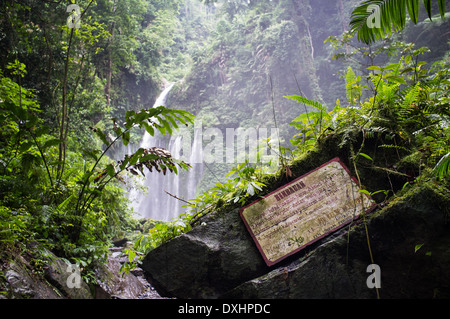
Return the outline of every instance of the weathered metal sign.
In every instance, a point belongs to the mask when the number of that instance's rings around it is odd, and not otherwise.
[[[240,210],[240,215],[268,266],[272,265],[291,255],[358,218],[360,214],[373,208],[374,203],[368,196],[360,192],[356,180],[352,178],[348,169],[337,157],[316,169],[300,177],[245,207]]]

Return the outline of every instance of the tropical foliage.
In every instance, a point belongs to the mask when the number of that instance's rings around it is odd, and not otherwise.
[[[148,169],[163,174],[189,169],[189,164],[177,159],[160,147],[132,147],[144,134],[172,134],[178,127],[192,124],[195,115],[208,128],[276,128],[280,133],[281,145],[272,148],[279,158],[278,165],[247,162],[208,166],[199,187],[197,197],[185,200],[188,211],[177,220],[156,223],[136,238],[134,245],[126,251],[129,258],[122,270],[129,271],[146,252],[201,223],[201,217],[222,207],[240,207],[266,193],[272,176],[292,178],[291,165],[296,158],[312,151],[329,136],[340,136],[342,146],[351,144],[356,136],[362,136],[362,144],[371,137],[377,137],[376,150],[389,150],[416,169],[411,173],[375,164],[375,155],[354,147],[350,155],[356,168],[364,164],[378,170],[408,177],[407,187],[426,178],[441,183],[448,181],[450,163],[449,128],[450,124],[448,30],[444,1],[423,0],[425,11],[419,8],[420,0],[326,0],[322,1],[298,0],[204,0],[80,0],[80,27],[75,29],[68,25],[67,1],[19,1],[6,0],[0,8],[0,248],[27,250],[31,243],[38,243],[69,262],[81,265],[86,280],[92,280],[95,264],[106,260],[111,239],[135,232],[138,223],[130,209],[124,184],[132,186],[133,176],[144,175]],[[171,107],[151,107],[165,80],[177,82],[169,98]],[[393,190],[374,190],[385,199]],[[371,28],[379,14],[382,28]],[[428,36],[440,28],[445,29],[439,37]]]
[[[171,30],[148,27],[156,20],[167,25],[178,7],[178,2],[129,0],[117,2],[89,0],[76,2],[80,9],[80,26],[72,29],[68,22],[67,3],[42,1],[6,1],[0,8],[1,55],[0,72],[0,244],[3,249],[29,249],[30,243],[36,242],[72,263],[76,263],[83,269],[82,276],[89,281],[93,280],[93,269],[97,263],[105,261],[112,238],[133,227],[135,222],[128,205],[124,183],[130,180],[127,175],[145,174],[144,168],[162,173],[190,168],[188,164],[173,158],[166,150],[159,148],[140,148],[123,156],[113,152],[146,130],[150,134],[171,134],[174,129],[192,123],[193,117],[189,112],[161,107],[151,108],[161,80],[155,67],[161,63],[159,50],[167,43],[163,40]],[[141,90],[135,83],[143,83],[146,88]]]

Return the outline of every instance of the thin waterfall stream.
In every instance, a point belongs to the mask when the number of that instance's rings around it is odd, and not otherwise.
[[[181,132],[174,131],[170,139],[156,132],[152,137],[146,130],[139,146],[143,148],[156,147],[160,147],[166,149],[171,153],[173,158],[181,159],[191,164],[192,168],[188,171],[179,169],[177,174],[168,171],[165,175],[155,171],[151,172],[145,168],[145,178],[140,181],[146,191],[139,190],[140,187],[135,187],[129,193],[129,198],[134,212],[140,217],[145,217],[165,221],[173,220],[187,210],[182,206],[186,204],[173,196],[189,201],[187,200],[195,198],[196,188],[203,174],[201,129],[194,127],[193,138],[188,134],[186,129]],[[153,107],[165,106],[167,101],[168,95],[174,84],[175,83],[171,83],[164,89],[155,102]]]

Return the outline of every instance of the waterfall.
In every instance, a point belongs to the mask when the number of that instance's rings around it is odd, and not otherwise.
[[[168,171],[165,175],[156,171],[151,172],[145,169],[145,177],[141,186],[145,186],[147,193],[134,188],[129,194],[134,212],[140,216],[165,221],[173,220],[186,211],[186,208],[182,207],[185,203],[167,194],[167,192],[179,198],[186,200],[195,197],[195,191],[203,173],[202,156],[201,152],[202,148],[201,130],[194,128],[194,139],[192,143],[190,134],[186,134],[187,129],[181,133],[174,132],[169,141],[157,132],[152,136],[147,132],[144,133],[140,147],[147,148],[156,146],[167,149],[171,153],[173,158],[181,159],[191,164],[192,168],[187,172],[183,170],[179,169],[177,174]],[[165,106],[166,101],[173,84],[169,84],[156,100],[154,107],[161,106]],[[191,153],[184,152],[183,143],[189,143],[187,148]]]
[[[192,166],[190,176],[188,180],[188,194],[189,198],[195,197],[195,191],[196,187],[202,176],[203,170],[203,156],[202,151],[203,147],[202,142],[202,128],[196,127],[194,129],[194,140],[192,144],[191,152],[189,162]]]

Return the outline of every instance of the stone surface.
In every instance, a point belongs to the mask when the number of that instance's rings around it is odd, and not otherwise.
[[[30,263],[28,259],[29,255],[14,254],[14,252],[8,251],[4,251],[3,258],[0,262],[0,271],[4,274],[0,289],[4,292],[2,295],[8,299],[64,299],[66,298],[61,291],[50,283],[46,278],[37,272]]]
[[[92,299],[93,297],[89,287],[81,278],[77,281],[78,285],[74,287],[69,286],[67,281],[73,279],[68,277],[72,275],[71,271],[68,267],[69,265],[65,263],[62,259],[58,258],[54,255],[47,251],[47,255],[51,256],[45,272],[45,277],[48,281],[50,283],[60,291],[63,296],[69,299]]]
[[[30,246],[30,251],[23,255],[12,252],[5,252],[0,261],[0,285],[1,297],[8,299],[129,299],[157,299],[161,297],[137,270],[127,275],[119,273],[122,259],[119,252],[112,252],[109,256],[107,264],[97,266],[96,273],[97,285],[87,285],[81,277],[79,281],[79,288],[68,285],[68,281],[75,283],[68,268],[68,264],[47,250],[40,248],[39,260],[43,263],[40,270],[30,260],[34,259],[32,252],[36,249],[37,242]]]
[[[111,255],[110,254],[107,264],[99,266],[96,270],[96,275],[98,286],[96,290],[96,299],[108,299],[112,298],[119,299],[136,299],[145,292],[147,288],[145,284],[134,275],[132,273],[128,274],[119,274],[121,266],[120,260]]]
[[[153,250],[144,258],[142,268],[150,276],[149,280],[162,294],[183,298],[216,298],[230,289],[240,284],[244,280],[249,280],[263,274],[266,269],[265,264],[240,218],[237,209],[226,213],[208,216],[202,220],[202,225],[194,228],[189,232],[173,239]]]

